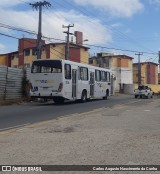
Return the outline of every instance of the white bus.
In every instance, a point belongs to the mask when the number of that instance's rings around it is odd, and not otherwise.
[[[31,72],[31,87],[30,94],[31,98],[36,98],[53,99],[55,103],[61,103],[67,100],[80,100],[84,103],[87,99],[91,99],[100,98],[107,99],[108,96],[110,96],[111,88],[111,70],[103,68],[91,66],[86,64],[79,63],[67,60],[37,60],[33,62]]]

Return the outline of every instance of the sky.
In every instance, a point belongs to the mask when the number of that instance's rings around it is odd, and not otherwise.
[[[138,56],[134,54],[142,51],[141,61],[152,61],[158,64],[158,51],[160,51],[160,0],[46,0],[51,4],[51,8],[43,8],[42,21],[42,35],[53,39],[47,39],[46,42],[62,42],[65,38],[66,35],[62,32],[67,30],[61,26],[65,25],[74,24],[74,27],[70,28],[70,32],[79,31],[83,32],[83,40],[87,39],[88,41],[83,43],[90,48],[89,52],[91,56],[95,55],[100,52],[104,52],[118,54],[124,54],[134,58],[134,62],[138,62]],[[36,38],[36,35],[26,34],[28,33],[14,30],[6,29],[3,24],[8,25],[27,30],[38,32],[38,11],[32,8],[28,3],[34,3],[38,1],[26,0],[0,0],[0,54],[12,52],[18,50],[18,38],[27,37]],[[7,37],[1,34],[9,35],[16,38]],[[54,40],[59,39],[61,40]]]

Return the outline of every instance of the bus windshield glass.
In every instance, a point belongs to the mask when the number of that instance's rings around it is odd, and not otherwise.
[[[60,60],[41,60],[39,61],[35,61],[33,62],[31,72],[34,73],[61,73],[62,71],[62,64]]]

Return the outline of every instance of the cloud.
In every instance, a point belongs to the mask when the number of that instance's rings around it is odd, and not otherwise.
[[[4,49],[6,47],[4,45],[0,43],[0,49]]]
[[[112,36],[110,32],[107,29],[99,20],[89,17],[83,15],[76,12],[72,10],[73,11],[64,12],[60,11],[43,13],[43,17],[42,30],[43,35],[53,38],[63,39],[64,41],[65,35],[63,32],[66,28],[62,28],[62,24],[67,25],[71,23],[75,24],[75,28],[71,28],[71,32],[77,31],[81,31],[84,35],[84,39],[88,39],[90,44],[104,44],[108,43],[112,41]],[[31,11],[22,11],[6,10],[0,9],[0,19],[1,23],[9,24],[9,25],[26,29],[34,31],[38,31],[38,13],[39,12],[30,10]],[[15,33],[17,32],[13,31],[11,33],[12,35],[17,34]]]
[[[6,7],[7,8],[21,4],[24,4],[24,1],[26,3],[28,1],[28,2],[31,0],[25,0],[26,1],[20,0],[13,0],[15,1],[7,0],[0,0],[0,7]]]
[[[96,8],[98,8],[104,10],[108,13],[109,12],[112,16],[119,17],[130,17],[137,13],[138,12],[142,10],[143,10],[143,4],[139,1],[141,0],[75,0],[73,1],[79,5],[86,6],[87,6],[91,5]]]
[[[5,45],[0,43],[0,52],[4,52],[2,53],[6,52],[6,48],[7,49]]]
[[[84,38],[84,39],[88,39],[90,44],[103,44],[108,43],[112,41],[112,37],[111,33],[107,28],[106,26],[101,23],[98,19],[91,18],[75,12],[75,11],[71,10],[73,11],[67,12],[57,12],[62,14],[60,15],[63,16],[64,16],[71,21],[69,21],[70,23],[74,23],[74,28],[71,28],[72,32],[75,31],[79,31],[83,32]],[[59,20],[63,20],[61,21],[65,22],[63,23],[68,25],[68,22],[66,19],[65,21],[63,17]],[[63,28],[62,30],[64,30]]]
[[[123,24],[121,23],[115,23],[110,25],[112,26],[110,27],[115,27],[115,28],[123,26]]]

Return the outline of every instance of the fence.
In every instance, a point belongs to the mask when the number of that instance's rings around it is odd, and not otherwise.
[[[24,73],[22,69],[13,68],[4,66],[0,66],[0,100],[9,100],[18,99],[22,98],[22,79],[24,75]]]

